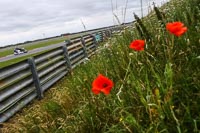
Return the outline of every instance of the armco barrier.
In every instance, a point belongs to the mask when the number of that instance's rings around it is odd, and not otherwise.
[[[109,29],[97,32],[90,35],[86,35],[81,37],[78,37],[68,41],[62,46],[55,48],[36,56],[22,61],[16,64],[5,67],[0,70],[0,123],[3,123],[29,103],[37,98],[39,99],[43,98],[44,92],[48,89],[60,79],[65,76],[68,72],[79,64],[83,62],[88,58],[94,54],[96,49],[98,45],[95,35],[97,35],[100,39],[97,41],[103,41],[106,37],[110,37],[113,32],[122,29],[117,27],[115,28]]]

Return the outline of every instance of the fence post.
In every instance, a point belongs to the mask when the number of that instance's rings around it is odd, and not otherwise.
[[[113,33],[113,29],[110,29],[110,35],[111,37]]]
[[[95,51],[96,49],[98,44],[97,43],[95,35],[91,34],[92,38],[93,38],[93,42],[95,46]]]
[[[88,58],[87,47],[86,49],[85,41],[83,37],[81,37],[81,40],[83,47],[85,58]]]
[[[71,43],[69,40],[67,43],[66,41],[66,44],[62,46],[64,54],[64,55],[67,65],[68,70],[70,70],[71,72],[72,67],[71,63],[68,52],[67,45]]]
[[[110,37],[109,30],[107,29],[105,30],[104,31],[105,39],[103,40],[107,39],[106,40]]]
[[[39,78],[36,68],[35,62],[33,58],[29,58],[28,61],[32,74],[33,78],[33,82],[34,82],[36,88],[37,94],[38,99],[42,99],[43,97],[42,89]]]
[[[104,31],[100,31],[101,37],[101,42],[103,42],[104,41],[103,32]]]
[[[106,33],[107,39],[109,36],[109,31],[110,30],[106,29]]]
[[[105,30],[102,31],[103,41],[105,41],[106,37]]]
[[[111,29],[108,29],[109,37],[111,37],[112,33]]]

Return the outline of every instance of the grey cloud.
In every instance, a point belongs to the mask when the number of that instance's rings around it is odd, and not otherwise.
[[[111,0],[0,0],[0,35],[8,36],[14,33],[27,34],[24,32],[28,32],[32,34],[36,31],[40,31],[40,30],[44,31],[45,27],[47,29],[53,27],[53,28],[58,27],[57,29],[62,29],[62,26],[66,23],[79,23],[80,19],[91,18],[95,20],[98,17],[104,16],[104,14],[112,14]],[[113,7],[115,11],[121,12],[125,8],[125,4],[126,0],[113,0]],[[140,8],[140,0],[128,0],[128,8]],[[95,24],[90,24],[94,26],[98,27],[103,24],[100,22],[95,22]],[[150,1],[164,1],[162,0],[143,0],[144,5],[145,4]],[[114,24],[109,21],[109,25]],[[77,32],[77,26],[74,28]],[[0,42],[2,41],[0,37]],[[73,29],[71,27],[69,29]]]
[[[71,21],[78,18],[91,15],[101,11],[102,12],[109,10],[110,7],[108,6],[107,2],[102,1],[98,0],[94,2],[89,1],[91,0],[80,1],[76,1],[68,2],[65,0],[49,1],[51,0],[31,0],[27,1],[23,0],[16,0],[14,5],[12,2],[11,0],[7,2],[7,6],[5,2],[2,4],[6,6],[6,8],[1,8],[0,11],[1,12],[0,17],[2,21],[1,20],[0,27],[1,31],[11,32],[15,30],[19,30],[21,29],[23,31],[27,29],[32,28],[32,26],[40,26],[42,25],[63,22],[67,21]]]

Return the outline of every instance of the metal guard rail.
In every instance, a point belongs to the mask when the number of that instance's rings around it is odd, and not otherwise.
[[[100,31],[80,37],[77,37],[71,40],[66,41],[65,45],[56,48],[41,54],[28,59],[26,59],[18,63],[0,69],[0,124],[6,121],[25,106],[35,99],[42,99],[44,92],[48,89],[64,76],[71,70],[91,56],[95,53],[98,43],[104,41],[107,37],[111,37],[114,32],[121,30],[121,27],[116,27],[107,29]]]

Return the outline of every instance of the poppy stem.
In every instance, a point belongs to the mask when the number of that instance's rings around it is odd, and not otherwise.
[[[172,36],[171,41],[170,43],[169,41],[168,54],[169,58],[169,62],[172,63],[172,53],[173,55],[172,51],[173,53],[174,41],[174,36]]]
[[[130,57],[129,62],[128,67],[127,67],[125,76],[124,76],[122,84],[120,87],[120,88],[117,94],[116,94],[119,101],[121,102],[123,101],[119,98],[121,97],[119,96],[122,91],[124,81],[126,81],[126,77],[127,78],[130,67],[131,62],[131,58]]]

